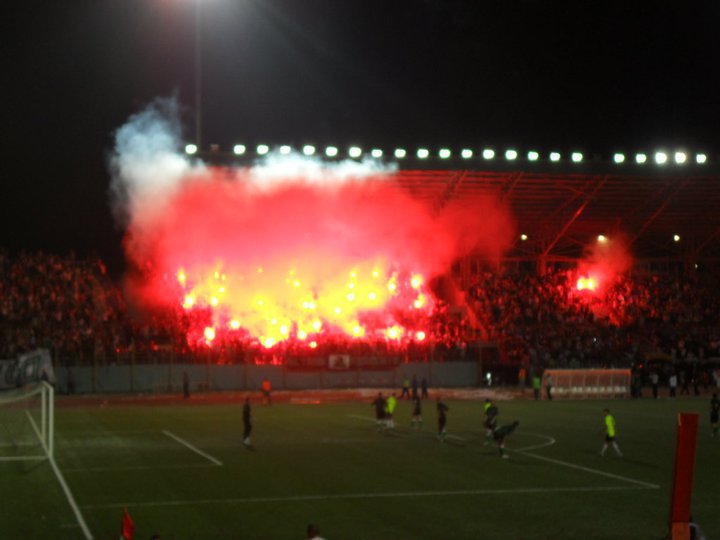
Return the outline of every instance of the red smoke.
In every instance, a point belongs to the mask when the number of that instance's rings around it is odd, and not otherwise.
[[[195,343],[212,343],[218,335],[233,332],[254,338],[267,347],[291,338],[311,343],[331,333],[396,340],[424,340],[429,331],[426,322],[436,303],[428,286],[429,279],[447,272],[456,256],[474,251],[491,258],[499,258],[514,238],[514,224],[508,212],[495,201],[484,198],[450,205],[438,213],[402,190],[391,174],[319,184],[300,178],[285,178],[282,182],[262,183],[251,169],[239,171],[231,178],[208,169],[185,176],[163,200],[145,201],[143,214],[131,216],[125,243],[129,259],[141,270],[145,300],[174,307],[192,321],[188,339]]]

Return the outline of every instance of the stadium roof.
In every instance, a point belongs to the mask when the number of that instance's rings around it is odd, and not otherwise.
[[[395,160],[401,168],[394,174],[397,184],[413,196],[426,202],[437,211],[452,201],[468,199],[481,194],[499,197],[511,208],[518,225],[518,238],[514,247],[507,255],[508,259],[533,260],[542,257],[549,261],[573,260],[581,256],[585,247],[602,235],[610,238],[623,233],[629,242],[632,254],[639,260],[687,261],[692,262],[720,260],[720,172],[714,155],[708,162],[697,163],[695,153],[683,164],[676,163],[672,154],[665,165],[655,164],[655,153],[648,153],[648,162],[639,165],[632,153],[624,163],[594,158],[575,163],[568,159],[569,153],[559,163],[544,159],[536,161],[497,159],[487,162],[478,151],[471,160],[461,159],[456,151],[451,159],[419,159],[409,150],[409,159]],[[246,166],[253,160],[251,155],[240,156],[212,149],[200,155],[207,163],[231,168]],[[386,151],[382,159],[393,159]]]

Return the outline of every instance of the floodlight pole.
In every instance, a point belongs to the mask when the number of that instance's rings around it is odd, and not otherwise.
[[[195,0],[195,87],[195,143],[198,149],[201,150],[202,132],[202,110],[201,106],[202,98],[202,10],[202,0]]]

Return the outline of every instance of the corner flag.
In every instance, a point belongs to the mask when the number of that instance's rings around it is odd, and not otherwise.
[[[126,508],[124,508],[123,513],[121,529],[121,535],[120,540],[133,540],[134,528],[134,523],[131,517]]]

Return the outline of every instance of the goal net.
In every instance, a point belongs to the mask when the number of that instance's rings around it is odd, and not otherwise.
[[[0,392],[0,461],[24,461],[45,459],[53,456],[54,414],[54,388],[44,381],[35,385],[8,391]]]
[[[552,397],[563,398],[622,397],[630,394],[631,373],[630,369],[551,369],[544,372],[544,385],[547,385],[547,375],[552,376]]]

